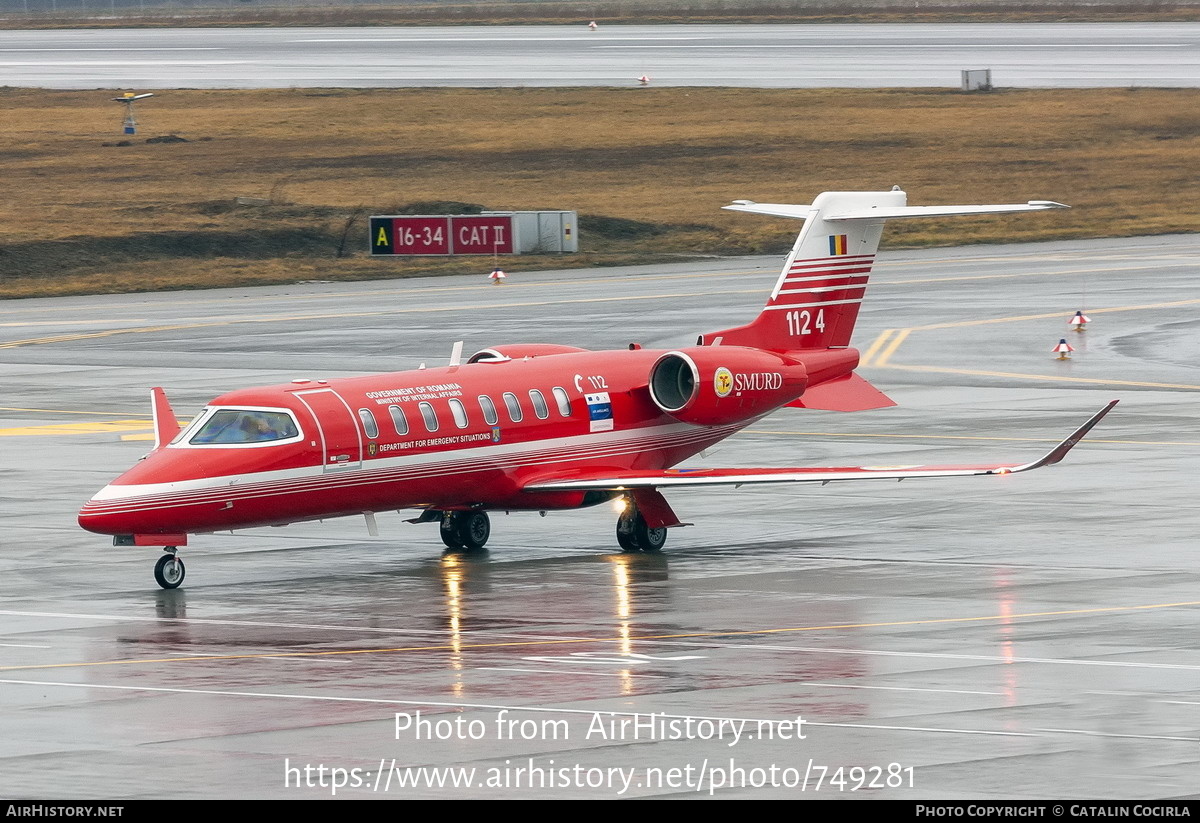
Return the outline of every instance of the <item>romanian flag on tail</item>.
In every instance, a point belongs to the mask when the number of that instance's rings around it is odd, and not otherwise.
[[[848,253],[847,242],[847,234],[829,236],[829,252],[831,256],[838,255],[844,255]]]

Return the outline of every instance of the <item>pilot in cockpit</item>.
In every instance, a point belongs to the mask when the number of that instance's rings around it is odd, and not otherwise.
[[[260,442],[278,439],[280,435],[268,417],[264,415],[254,414],[245,414],[240,424],[243,442]]]

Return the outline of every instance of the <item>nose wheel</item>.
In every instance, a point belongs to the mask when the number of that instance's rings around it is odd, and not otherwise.
[[[623,511],[618,519],[616,529],[617,542],[623,550],[628,553],[641,551],[651,553],[660,551],[665,543],[667,536],[667,528],[649,528],[641,512],[631,507]]]
[[[185,567],[183,561],[175,554],[175,547],[167,547],[167,553],[160,557],[155,565],[154,574],[157,583],[164,589],[174,589],[179,587],[185,578]]]
[[[490,518],[485,511],[477,510],[475,511],[449,511],[444,513],[440,528],[440,535],[443,542],[448,548],[458,550],[477,550],[483,548],[490,536]]]

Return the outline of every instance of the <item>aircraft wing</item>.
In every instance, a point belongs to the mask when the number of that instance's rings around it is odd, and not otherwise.
[[[739,485],[757,483],[819,482],[872,479],[894,479],[1002,475],[1023,472],[1058,463],[1119,401],[1114,400],[1094,415],[1065,439],[1039,459],[1021,464],[924,466],[920,465],[892,466],[752,468],[722,468],[672,469],[657,471],[631,471],[602,476],[580,472],[578,476],[541,480],[526,486],[524,491],[613,490],[617,491],[648,488],[697,487],[715,485]]]

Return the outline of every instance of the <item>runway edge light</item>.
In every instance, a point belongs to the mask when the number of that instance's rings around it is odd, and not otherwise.
[[[1082,311],[1077,311],[1075,315],[1069,320],[1069,324],[1073,327],[1076,332],[1081,332],[1085,331],[1086,324],[1090,322],[1090,318],[1084,315]]]
[[[1075,350],[1063,337],[1059,342],[1051,351],[1058,353],[1058,360],[1066,360],[1070,359],[1069,353]]]

